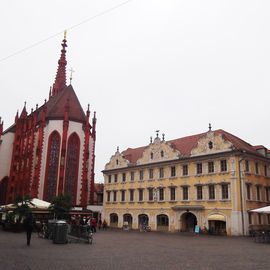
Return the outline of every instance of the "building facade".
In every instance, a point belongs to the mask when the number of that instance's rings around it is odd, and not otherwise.
[[[56,75],[55,81],[49,92],[49,99],[45,100],[44,104],[33,109],[28,113],[25,104],[20,114],[16,114],[14,124],[4,131],[3,127],[3,123],[0,119],[0,204],[13,202],[17,195],[23,196],[30,195],[34,198],[42,199],[50,202],[56,195],[65,194],[70,194],[72,199],[72,204],[86,207],[87,204],[93,202],[95,152],[96,128],[96,119],[95,112],[91,122],[90,115],[89,104],[85,113],[83,110],[72,86],[66,84],[66,51],[67,43],[66,38],[64,38]]]
[[[206,229],[211,233],[234,235],[248,234],[251,224],[270,224],[270,217],[249,212],[249,210],[269,204],[270,178],[270,155],[269,150],[262,146],[253,146],[239,138],[223,130],[212,131],[210,126],[208,132],[169,141],[165,141],[164,135],[160,138],[158,132],[155,139],[150,141],[149,145],[133,149],[129,148],[121,153],[117,150],[105,167],[104,174],[104,216],[110,226],[122,228],[124,222],[128,222],[133,229],[137,229],[143,224],[148,224],[152,230],[163,231],[194,231],[195,226],[199,225],[201,229]]]

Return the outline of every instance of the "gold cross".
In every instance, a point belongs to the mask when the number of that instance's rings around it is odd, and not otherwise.
[[[73,77],[72,76],[75,71],[75,69],[74,71],[72,67],[70,70],[69,68],[70,74],[70,84],[71,84]]]

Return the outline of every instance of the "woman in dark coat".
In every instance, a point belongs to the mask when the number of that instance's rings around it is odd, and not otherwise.
[[[32,213],[28,213],[24,221],[24,225],[26,232],[27,240],[27,244],[29,247],[31,240],[31,235],[33,230],[35,226],[35,221],[33,216]]]

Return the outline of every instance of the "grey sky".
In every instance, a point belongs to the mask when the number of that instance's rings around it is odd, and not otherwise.
[[[149,137],[155,135],[154,131],[158,129],[165,133],[168,140],[207,131],[208,123],[212,123],[213,129],[223,129],[255,145],[260,144],[270,148],[269,102],[270,76],[270,43],[269,32],[270,20],[269,11],[270,1],[227,1],[134,0],[117,9],[69,31],[67,35],[68,44],[67,53],[68,68],[74,67],[73,87],[85,111],[89,102],[92,111],[97,110],[96,182],[103,181],[101,170],[119,145],[121,151],[129,147],[139,147],[149,143]],[[124,1],[119,0],[65,1],[13,1],[1,1],[0,20],[1,30],[0,59],[108,9]],[[4,129],[12,124],[17,110],[21,111],[25,100],[29,113],[36,103],[41,104],[48,98],[49,88],[54,81],[63,35],[59,35],[25,52],[0,62],[0,80],[1,84],[0,115],[4,121]]]

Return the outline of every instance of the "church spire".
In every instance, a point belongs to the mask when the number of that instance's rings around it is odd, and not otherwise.
[[[52,96],[53,96],[63,89],[66,85],[66,63],[67,65],[66,56],[66,46],[67,48],[66,39],[66,32],[65,30],[64,37],[64,38],[62,42],[62,47],[61,54],[60,58],[58,62],[58,67],[55,80],[52,91]]]

